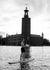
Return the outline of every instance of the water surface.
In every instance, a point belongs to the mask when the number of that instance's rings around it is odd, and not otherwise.
[[[31,58],[34,58],[34,60],[28,63],[30,67],[30,70],[50,70],[50,47],[46,46],[47,47],[43,46],[45,47],[34,47],[34,46],[30,48],[30,54]],[[8,64],[8,62],[14,62],[15,60],[15,62],[21,59],[20,58],[21,50],[20,52],[21,47],[17,46],[0,46],[0,70],[16,70],[20,69],[20,63],[15,64],[11,65]]]

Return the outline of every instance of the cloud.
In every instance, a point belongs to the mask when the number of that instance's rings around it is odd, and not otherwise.
[[[50,14],[50,0],[4,0],[0,0],[0,25],[4,25],[6,26],[1,26],[0,29],[0,31],[7,32],[10,34],[15,32],[19,33],[17,32],[21,33],[21,26],[22,20],[21,19],[24,15],[23,11],[25,8],[25,3],[28,1],[29,1],[28,4],[29,14],[31,17],[31,24],[32,28],[31,26],[32,32],[33,33],[36,32],[37,34],[43,31],[45,32],[45,28],[47,30],[46,28],[49,26],[50,26],[50,24],[48,26],[48,23],[50,23],[50,17],[49,12]],[[32,31],[34,30],[34,32]],[[30,13],[30,11],[31,11],[31,12]],[[46,21],[47,21],[47,22],[46,23]],[[39,26],[40,26],[40,27],[39,28]],[[20,28],[20,29],[19,30],[19,28]],[[50,29],[49,28],[49,30],[50,30]],[[33,29],[33,28],[34,28],[34,29]]]
[[[42,12],[46,4],[46,0],[31,0],[31,4],[34,10],[37,14]]]
[[[3,19],[3,20],[8,22],[9,20],[10,22],[10,19],[6,17],[4,18]]]
[[[14,3],[17,5],[21,6],[25,5],[25,1],[27,0],[14,0]]]
[[[47,11],[50,16],[50,0],[47,0]]]

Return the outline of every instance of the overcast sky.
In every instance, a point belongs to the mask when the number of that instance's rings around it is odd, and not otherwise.
[[[50,40],[50,0],[0,0],[0,35],[2,32],[2,34],[6,33],[11,34],[21,33],[21,31],[22,19],[21,19],[24,15],[25,4],[28,3],[29,15],[31,19],[31,33],[33,34],[37,34],[41,35],[43,31],[44,35],[44,37],[45,37]]]

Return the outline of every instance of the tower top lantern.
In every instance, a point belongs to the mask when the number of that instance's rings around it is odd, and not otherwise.
[[[26,9],[23,11],[25,12],[24,17],[26,17],[27,16],[28,18],[28,11],[29,11],[26,6]]]

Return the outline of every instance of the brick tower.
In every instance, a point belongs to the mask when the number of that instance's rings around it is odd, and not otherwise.
[[[24,18],[22,18],[22,35],[25,40],[25,42],[29,42],[30,38],[30,19],[28,13],[29,10],[28,10],[26,6],[26,9],[24,11]]]

